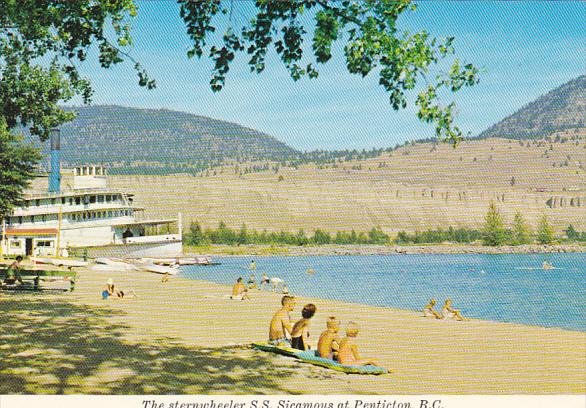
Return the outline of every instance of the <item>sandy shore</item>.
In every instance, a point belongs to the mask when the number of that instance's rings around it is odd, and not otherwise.
[[[537,244],[513,246],[502,246],[494,247],[478,245],[464,245],[447,244],[443,245],[313,245],[303,246],[285,245],[281,246],[261,245],[245,245],[239,246],[217,245],[205,247],[185,247],[185,254],[249,255],[260,256],[285,255],[299,256],[304,255],[384,255],[407,254],[529,254],[564,253],[586,253],[586,244],[575,244],[541,245]]]
[[[280,294],[253,292],[251,301],[232,301],[224,298],[230,288],[212,283],[175,278],[164,284],[157,275],[134,272],[113,272],[87,270],[80,272],[76,292],[60,294],[0,293],[0,393],[256,393],[332,393],[426,394],[441,393],[512,394],[586,393],[586,333],[475,320],[460,322],[426,320],[414,312],[300,297],[292,317],[298,319],[303,303],[314,302],[318,309],[312,323],[312,340],[315,344],[328,316],[336,315],[344,322],[358,320],[363,328],[358,339],[363,355],[377,358],[394,373],[378,377],[343,374],[297,362],[292,359],[237,346],[266,338],[270,317],[279,306]],[[100,293],[110,276],[119,288],[136,291],[138,298],[100,300]]]

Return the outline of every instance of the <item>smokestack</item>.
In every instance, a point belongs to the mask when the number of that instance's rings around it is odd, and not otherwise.
[[[56,128],[52,128],[50,134],[50,141],[51,147],[50,151],[51,169],[49,177],[48,191],[51,193],[60,193],[60,183],[61,179],[60,170],[60,130]]]

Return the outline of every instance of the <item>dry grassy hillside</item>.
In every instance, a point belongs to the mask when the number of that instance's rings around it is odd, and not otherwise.
[[[313,165],[240,175],[230,166],[218,169],[207,176],[116,176],[111,178],[111,186],[136,193],[136,204],[147,208],[146,216],[173,216],[181,211],[186,221],[196,220],[207,226],[215,226],[221,219],[234,228],[246,223],[248,227],[271,230],[290,230],[323,228],[329,230],[366,230],[378,225],[388,232],[452,226],[480,227],[489,203],[493,200],[502,211],[507,222],[511,222],[515,212],[519,210],[534,227],[544,213],[559,232],[571,223],[579,230],[586,230],[586,137],[565,142],[523,141],[492,139],[462,142],[456,149],[446,144],[420,144],[407,146],[374,159],[341,163],[318,169]]]

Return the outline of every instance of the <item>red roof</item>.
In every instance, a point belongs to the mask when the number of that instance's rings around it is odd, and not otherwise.
[[[58,230],[53,228],[39,228],[35,229],[7,229],[5,232],[6,235],[56,235],[58,232]]]

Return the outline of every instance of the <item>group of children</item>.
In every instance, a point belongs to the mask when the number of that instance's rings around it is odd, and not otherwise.
[[[284,295],[281,300],[282,307],[274,315],[270,323],[269,336],[269,343],[275,345],[289,345],[293,348],[305,351],[310,350],[309,337],[309,330],[310,322],[317,309],[314,304],[306,304],[301,311],[302,318],[291,326],[290,313],[295,309],[295,300],[294,296]],[[331,316],[327,319],[326,330],[321,333],[317,345],[317,355],[322,358],[331,359],[345,365],[361,366],[366,365],[380,366],[375,360],[361,358],[355,340],[359,333],[359,325],[354,322],[349,322],[346,329],[346,337],[342,338],[338,335],[341,323],[336,317]]]
[[[436,299],[431,299],[429,303],[424,307],[423,312],[423,316],[427,318],[441,319],[446,320],[455,320],[460,321],[465,320],[460,311],[451,307],[452,301],[451,299],[447,299],[441,311],[441,314],[434,310],[434,307],[436,303]]]

